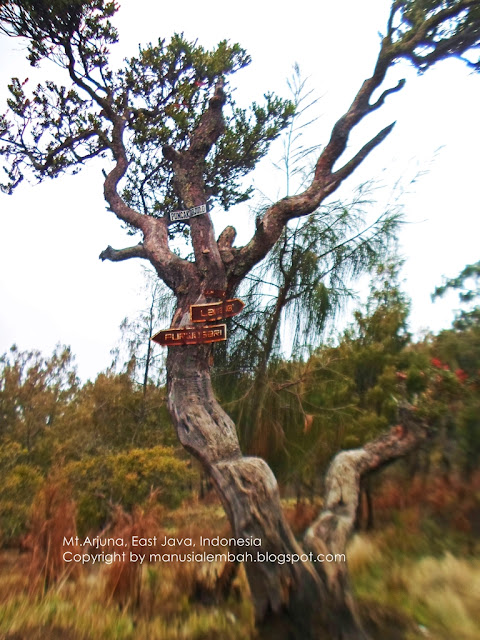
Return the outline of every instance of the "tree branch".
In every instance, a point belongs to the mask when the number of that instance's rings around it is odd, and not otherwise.
[[[116,115],[112,118],[113,126],[111,147],[116,163],[114,167],[107,175],[104,182],[104,196],[111,209],[119,219],[143,231],[145,230],[148,217],[134,210],[127,205],[118,193],[117,188],[118,184],[125,174],[129,163],[127,158],[123,140],[123,134],[126,122],[122,116]]]
[[[219,80],[216,84],[214,94],[210,100],[208,108],[201,117],[198,125],[192,134],[190,140],[190,154],[203,160],[209,152],[211,148],[225,130],[225,123],[223,117],[222,110],[226,100],[223,81]]]
[[[119,261],[123,261],[132,258],[141,258],[148,259],[148,256],[145,250],[143,243],[140,243],[134,246],[118,250],[112,248],[110,245],[104,250],[100,253],[99,258],[103,261],[108,260],[114,262]]]
[[[346,149],[349,136],[354,127],[367,115],[381,106],[388,95],[400,90],[404,86],[404,82],[400,81],[397,86],[384,91],[375,103],[370,104],[371,96],[383,81],[392,59],[391,42],[387,36],[383,41],[372,77],[364,81],[347,112],[334,125],[330,140],[321,153],[317,161],[313,179],[310,185],[303,193],[282,199],[268,208],[263,217],[257,224],[257,230],[249,243],[240,249],[229,267],[229,286],[235,286],[255,264],[262,260],[279,238],[285,225],[289,220],[306,215],[315,211],[326,197],[330,195],[340,186],[341,182],[349,176],[377,145],[383,141],[392,129],[393,124],[384,129],[361,149],[354,157],[334,174],[333,168]]]
[[[333,176],[339,184],[333,183],[330,187],[332,193],[342,181],[354,172],[354,170],[358,167],[374,148],[380,144],[390,133],[395,125],[395,121],[386,127],[360,149],[360,151],[348,162],[340,169],[335,172]]]
[[[315,555],[322,554],[337,554],[334,562],[314,563],[315,568],[330,595],[332,614],[348,621],[350,616],[358,620],[358,612],[350,585],[347,563],[339,560],[345,553],[347,542],[353,530],[359,497],[361,479],[367,474],[384,466],[416,449],[429,436],[428,428],[416,418],[409,407],[404,407],[399,411],[401,424],[393,427],[385,434],[361,448],[349,451],[343,451],[336,455],[327,473],[324,507],[321,513],[307,531],[303,543],[304,548]],[[354,637],[364,638],[366,636],[356,634]]]
[[[420,24],[416,24],[392,46],[392,52],[396,58],[405,57],[412,60],[418,68],[425,68],[442,58],[445,54],[450,55],[458,54],[467,50],[478,42],[478,26],[473,29],[467,24],[464,30],[460,30],[455,36],[445,35],[442,39],[430,42],[436,51],[423,57],[414,55],[414,50],[427,40],[427,34],[440,27],[442,22],[457,19],[465,11],[478,5],[478,0],[460,0],[433,14]]]
[[[387,127],[368,143],[348,162],[338,172],[333,172],[333,168],[346,149],[350,134],[354,128],[364,117],[382,106],[387,96],[401,90],[405,83],[402,79],[396,86],[385,90],[375,102],[371,103],[372,95],[381,85],[391,64],[402,58],[409,60],[419,69],[424,70],[439,60],[456,55],[460,55],[466,51],[480,46],[480,27],[476,18],[470,14],[478,4],[478,0],[460,0],[436,11],[427,12],[422,6],[407,10],[404,2],[393,2],[387,26],[387,35],[383,40],[373,75],[364,81],[347,112],[335,124],[329,141],[318,158],[312,182],[304,192],[293,197],[287,197],[271,206],[258,223],[256,232],[248,244],[239,250],[229,267],[229,287],[235,287],[254,265],[261,261],[280,237],[283,228],[290,219],[306,215],[314,211],[326,197],[335,191],[344,179],[350,175],[376,146],[381,143],[390,132],[393,125]],[[402,12],[399,23],[403,29],[393,25],[398,11]],[[427,45],[434,50],[422,54],[417,48]],[[451,23],[456,21],[456,32],[451,34]]]
[[[390,88],[385,90],[377,100],[375,103],[370,106],[370,111],[373,111],[377,109],[382,106],[384,102],[386,97],[391,94],[395,93],[399,91],[404,87],[405,83],[405,79],[400,79],[396,86]]]
[[[358,449],[340,452],[335,457],[327,473],[325,484],[325,498],[323,510],[307,531],[304,540],[305,547],[313,551],[320,545],[326,544],[330,553],[344,553],[347,542],[353,530],[359,498],[360,482],[363,476],[385,466],[393,461],[406,455],[418,447],[427,439],[429,432],[427,425],[419,420],[412,411],[412,407],[407,406],[400,408],[400,424],[392,427],[388,432]]]
[[[186,150],[178,152],[168,145],[163,148],[164,157],[172,163],[174,175],[173,185],[176,193],[185,206],[189,208],[207,203],[204,178],[205,159],[212,147],[224,131],[225,126],[222,110],[226,97],[223,88],[223,81],[218,81],[214,93],[205,112],[201,116],[198,124],[190,137],[190,145]],[[195,256],[195,264],[204,289],[226,290],[225,270],[217,243],[215,239],[213,225],[208,213],[190,219],[191,238]]]

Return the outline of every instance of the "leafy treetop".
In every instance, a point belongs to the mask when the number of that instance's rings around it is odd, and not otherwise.
[[[329,141],[320,153],[309,183],[303,192],[281,199],[265,210],[250,242],[240,249],[233,249],[235,231],[229,226],[215,244],[211,222],[208,217],[172,226],[166,214],[171,208],[195,206],[211,198],[225,209],[248,198],[252,190],[241,182],[268,150],[270,144],[287,125],[294,112],[294,104],[267,93],[262,104],[254,103],[247,109],[236,107],[228,81],[229,76],[249,64],[250,58],[240,46],[223,41],[211,52],[179,35],[142,48],[117,71],[109,67],[109,49],[117,40],[117,32],[111,22],[118,5],[105,0],[0,0],[0,31],[27,40],[30,64],[37,65],[47,57],[68,72],[69,87],[48,80],[27,93],[26,83],[14,78],[10,85],[9,111],[0,118],[0,154],[4,159],[6,179],[2,189],[9,194],[28,175],[38,180],[77,170],[93,156],[108,157],[115,163],[105,178],[104,193],[110,209],[128,226],[143,233],[143,243],[121,251],[108,248],[100,257],[116,261],[138,256],[150,260],[160,277],[178,294],[193,287],[234,289],[250,270],[270,252],[289,220],[313,213],[392,130],[393,123],[382,130],[342,165],[337,166],[347,147],[350,133],[363,118],[380,108],[388,96],[404,87],[404,80],[373,97],[384,81],[389,68],[400,60],[407,60],[422,72],[446,57],[461,57],[471,67],[479,70],[480,10],[478,0],[395,0],[392,4],[387,27],[372,76],[363,82],[349,109],[335,124]],[[180,259],[167,245],[173,230],[191,231],[195,262]]]
[[[117,33],[109,19],[117,9],[114,3],[97,0],[91,2],[58,0],[54,2],[1,3],[2,32],[29,38],[29,61],[36,66],[46,56],[68,71],[73,87],[67,88],[49,81],[36,87],[28,98],[25,84],[14,78],[9,86],[10,121],[2,120],[4,146],[1,151],[9,163],[8,178],[2,189],[10,193],[31,168],[35,178],[53,177],[69,168],[76,169],[91,157],[111,151],[116,161],[123,153],[130,166],[123,195],[126,203],[145,214],[163,215],[166,209],[181,205],[172,187],[171,163],[161,152],[166,147],[179,151],[186,148],[217,84],[224,83],[227,77],[250,63],[250,58],[240,46],[223,40],[212,52],[186,40],[182,35],[174,35],[169,43],[162,39],[139,50],[138,56],[125,61],[125,67],[114,73],[108,66],[109,46],[117,41]],[[219,96],[219,109],[228,101],[228,112],[222,136],[208,158],[205,167],[206,194],[219,200],[225,208],[248,198],[250,191],[241,189],[240,180],[268,150],[269,144],[287,123],[294,109],[289,102],[267,93],[264,106],[254,103],[249,110],[237,107],[225,84]]]

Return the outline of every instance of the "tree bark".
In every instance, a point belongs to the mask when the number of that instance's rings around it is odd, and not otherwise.
[[[324,508],[318,517],[307,531],[304,540],[304,546],[313,553],[345,554],[346,546],[354,528],[362,478],[404,456],[417,448],[425,441],[429,434],[427,426],[416,418],[410,406],[404,406],[399,411],[401,424],[395,426],[375,440],[356,450],[343,451],[336,455],[330,466],[326,476]],[[339,626],[333,638],[367,638],[361,629],[356,605],[351,589],[347,563],[328,562],[315,565],[327,587],[329,607]]]
[[[215,399],[212,389],[208,364],[209,348],[204,346],[170,347],[167,361],[168,379],[168,404],[181,444],[200,461],[212,479],[227,513],[235,538],[249,540],[259,537],[262,546],[238,547],[235,551],[243,554],[248,548],[255,560],[257,552],[273,554],[302,554],[301,550],[283,516],[276,479],[268,466],[261,458],[242,457],[234,424]],[[254,603],[257,623],[262,626],[263,637],[305,640],[323,637],[315,631],[326,626],[328,613],[320,604],[327,598],[324,586],[310,563],[255,562],[248,559],[245,566]]]
[[[414,424],[405,412],[402,427],[393,427],[387,434],[357,450],[342,452],[336,456],[327,474],[325,508],[305,535],[303,550],[295,539],[283,515],[276,479],[268,466],[260,457],[242,457],[234,424],[215,399],[210,378],[209,365],[210,347],[202,345],[170,348],[167,361],[168,381],[168,406],[182,445],[200,461],[215,485],[230,522],[234,538],[246,540],[261,539],[261,546],[238,546],[233,552],[246,554],[247,549],[252,555],[245,557],[245,566],[262,640],[269,638],[277,640],[368,640],[362,626],[350,585],[347,563],[315,561],[327,554],[344,554],[348,540],[353,530],[362,476],[404,455],[419,445],[426,436],[425,429]],[[255,562],[258,552],[286,559],[294,554],[308,553],[308,561],[291,562],[265,561]]]

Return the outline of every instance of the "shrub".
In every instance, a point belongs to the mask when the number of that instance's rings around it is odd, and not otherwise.
[[[80,534],[105,525],[114,506],[121,505],[127,512],[131,512],[134,506],[144,504],[154,489],[158,502],[170,508],[176,508],[190,491],[194,473],[187,462],[175,457],[173,449],[158,446],[150,449],[134,449],[129,452],[89,457],[81,461],[68,463],[65,472],[71,483],[78,508],[78,518],[77,522]]]
[[[42,475],[33,467],[22,463],[14,466],[1,475],[2,487],[2,495],[0,499],[0,537],[2,544],[11,544],[18,541],[27,531],[31,509],[34,497],[43,482]]]

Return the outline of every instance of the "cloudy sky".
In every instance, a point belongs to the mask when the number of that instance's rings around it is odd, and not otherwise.
[[[0,195],[0,354],[15,343],[22,349],[38,348],[48,354],[58,342],[71,345],[83,380],[110,365],[110,351],[120,337],[119,324],[125,316],[132,316],[143,306],[141,265],[136,261],[115,264],[98,260],[99,253],[109,244],[119,249],[133,243],[102,200],[102,162],[93,162],[77,176],[66,176],[38,185],[22,184],[13,196]],[[397,121],[394,131],[342,188],[341,196],[347,198],[359,183],[374,179],[377,185],[378,211],[398,200],[408,222],[401,232],[401,251],[407,262],[403,273],[405,289],[412,298],[411,330],[418,332],[449,327],[457,303],[454,297],[433,304],[429,296],[445,275],[455,275],[468,263],[478,260],[479,215],[478,174],[480,79],[467,70],[459,60],[445,62],[420,77],[406,65],[394,67],[388,79],[393,85],[402,76],[408,80],[403,91],[390,97],[384,109],[371,116],[349,142],[352,153],[389,122]],[[260,99],[267,90],[287,95],[286,81],[296,61],[320,100],[316,106],[319,118],[309,134],[312,144],[326,143],[333,123],[344,113],[362,82],[372,71],[389,8],[387,0],[317,2],[313,14],[311,1],[263,3],[245,0],[241,5],[214,0],[155,3],[147,0],[124,0],[116,20],[121,40],[114,53],[118,65],[125,56],[134,55],[139,45],[179,32],[209,48],[224,38],[239,42],[252,56],[252,65],[238,74],[237,100],[243,104]],[[4,102],[10,77],[37,79],[57,77],[59,71],[46,65],[36,72],[27,66],[20,41],[1,38],[0,98]],[[283,195],[284,179],[267,160],[253,184],[272,198]],[[244,209],[216,218],[217,225],[234,224],[240,231],[240,243],[249,235],[248,212]],[[272,161],[280,159],[281,147],[273,149]]]

